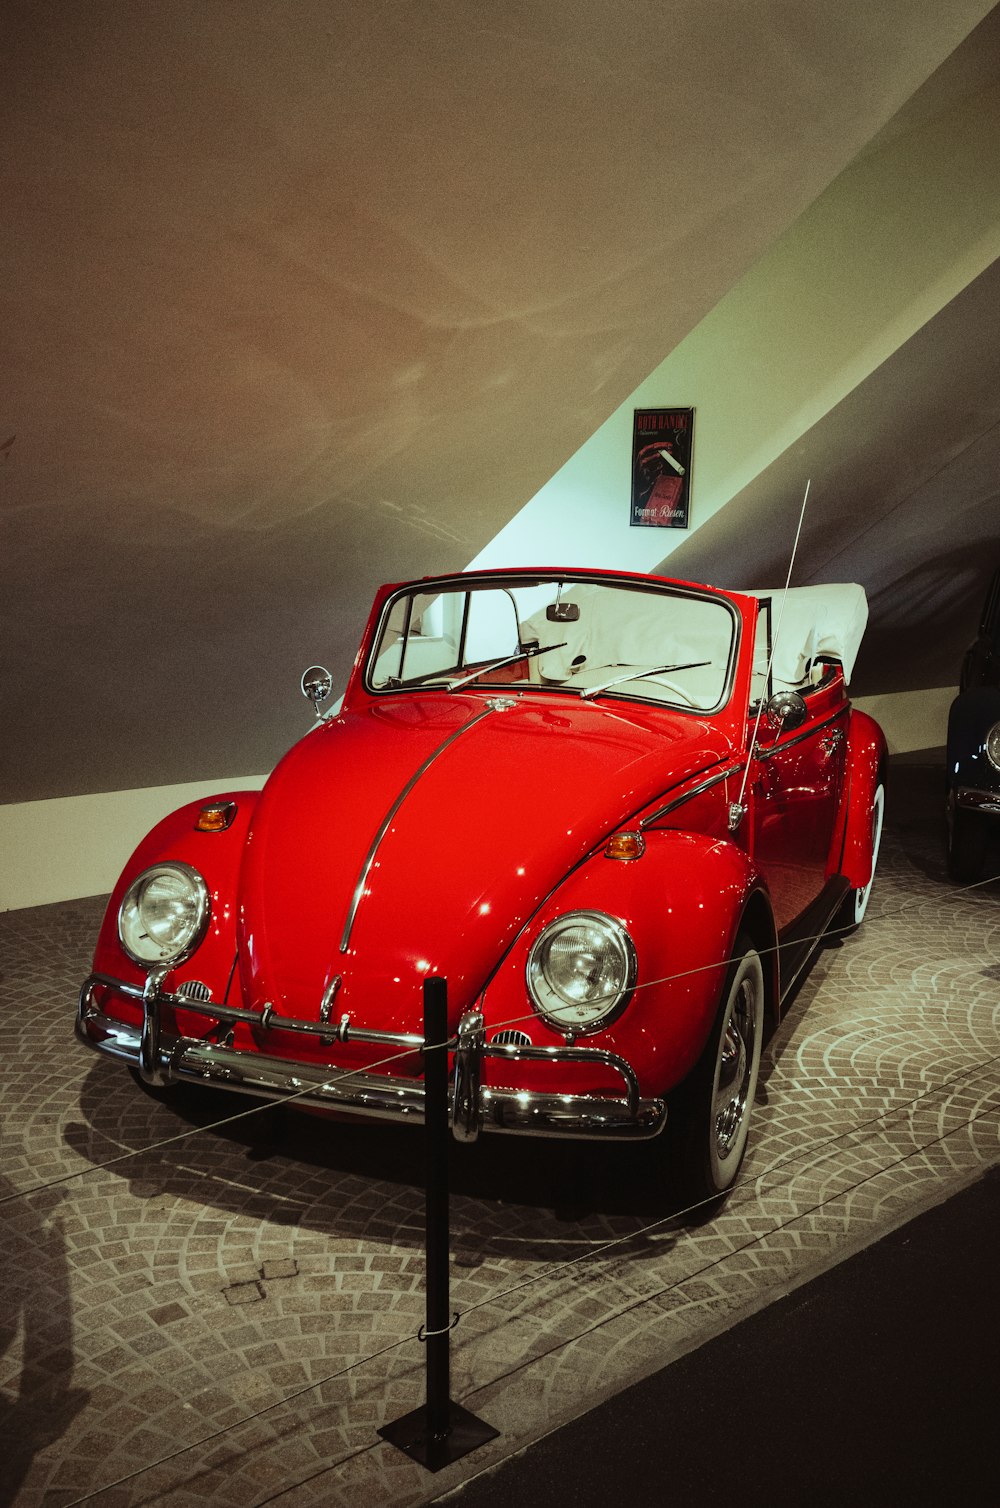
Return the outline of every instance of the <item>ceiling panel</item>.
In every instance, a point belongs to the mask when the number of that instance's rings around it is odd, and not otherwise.
[[[709,7],[659,3],[465,3],[170,0],[152,7],[114,0],[48,8],[15,0],[5,10],[5,185],[0,300],[6,352],[0,373],[4,799],[18,800],[265,770],[303,726],[296,673],[312,657],[345,676],[372,591],[380,580],[465,565],[904,103],[989,8],[979,0],[818,3],[721,0]]]

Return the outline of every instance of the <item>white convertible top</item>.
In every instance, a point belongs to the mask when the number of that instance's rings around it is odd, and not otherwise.
[[[813,661],[819,656],[832,656],[842,663],[845,680],[850,680],[868,618],[868,604],[864,588],[855,582],[789,588],[782,608],[783,589],[738,589],[745,595],[771,599],[771,631],[774,635],[781,614],[780,628],[774,650],[773,679],[788,686],[799,686],[809,675]],[[759,648],[755,659],[763,653]]]

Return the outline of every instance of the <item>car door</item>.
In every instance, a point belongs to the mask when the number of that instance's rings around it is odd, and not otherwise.
[[[752,756],[752,825],[754,858],[768,883],[779,934],[793,923],[821,893],[828,875],[828,865],[844,776],[848,707],[843,695],[830,697],[833,687],[811,689],[805,696],[806,720],[797,726],[773,730],[762,720]],[[843,689],[839,670],[835,677]]]

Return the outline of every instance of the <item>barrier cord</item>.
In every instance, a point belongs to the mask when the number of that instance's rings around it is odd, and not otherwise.
[[[753,1184],[734,1190],[727,1207],[736,1211],[756,1202],[771,1176],[803,1162],[809,1169],[819,1165],[839,1142],[862,1138],[875,1127],[912,1111],[921,1101],[937,1096],[1000,1062],[1000,1053],[980,1063],[961,1068],[940,1082],[829,1139],[820,1140],[787,1155],[761,1174]],[[233,1433],[302,1397],[420,1339],[419,1332],[401,1338],[291,1392],[243,1417],[72,1501],[71,1508]],[[465,1315],[495,1305],[543,1281],[629,1244],[669,1223],[680,1223],[706,1205],[719,1203],[717,1197],[669,1213],[611,1240],[588,1245],[579,1253],[466,1306],[458,1313]],[[3,1205],[162,1149],[206,1132],[213,1132],[272,1109],[275,1103],[289,1104],[313,1091],[308,1088],[275,1102],[267,1100],[215,1120],[123,1152],[101,1162],[16,1191],[0,1199]],[[654,1295],[645,1295],[580,1333],[588,1334],[655,1297],[662,1296],[750,1247],[823,1208],[831,1200],[819,1200],[665,1286]],[[909,896],[897,906],[865,919],[866,926],[895,919],[914,906],[957,902],[1000,878],[995,875],[940,896]],[[964,1127],[956,1126],[866,1175],[829,1198],[840,1198],[957,1134]],[[334,1075],[326,1082],[329,1086],[411,1056],[416,1051],[412,1046],[359,1068]],[[641,983],[636,989],[650,988],[729,964],[728,958]],[[506,1377],[581,1338],[574,1335],[511,1369]],[[857,930],[854,923],[801,941],[817,943]],[[490,1026],[496,1030],[538,1017],[533,1011]],[[993,1112],[989,1105],[962,1124],[969,1127]],[[338,1466],[382,1442],[373,1442],[335,1462]],[[271,1502],[304,1483],[298,1482],[283,1488],[262,1502]],[[336,1466],[325,1465],[302,1482],[313,1480]],[[777,951],[777,946],[758,950],[762,958]]]
[[[265,1100],[229,1115],[121,1153],[103,1161],[6,1194],[0,1200],[2,1205],[113,1167],[122,1162],[163,1148],[201,1134],[214,1131],[261,1114],[279,1105],[290,1105],[314,1092],[316,1086],[309,1086],[276,1100]],[[851,934],[861,925],[869,926],[896,919],[911,906],[950,904],[1000,879],[1000,873],[948,893],[947,896],[909,896],[897,907],[866,918],[862,924],[850,924],[798,940],[797,944],[817,944]],[[412,1056],[417,1051],[427,1052],[442,1050],[435,1046],[422,1049],[410,1047],[359,1068],[336,1073],[320,1087],[329,1088],[356,1076]],[[632,995],[644,990],[726,967],[731,959],[725,958],[637,984]],[[532,1010],[490,1025],[490,1031],[497,1031],[539,1018],[536,1011]],[[758,957],[766,958],[780,951],[780,943],[758,950]],[[451,1050],[453,1043],[444,1044],[445,1050]],[[595,997],[595,1002],[614,997]]]
[[[901,1166],[986,1116],[991,1111],[984,1109],[977,1115],[860,1178],[846,1190],[842,1190],[777,1222],[765,1232],[756,1234],[707,1261],[651,1294],[644,1294],[599,1321],[539,1352],[502,1374],[505,1379],[609,1324],[656,1298],[660,1298],[792,1225],[822,1209],[833,1200],[855,1191],[893,1168]],[[148,1463],[71,1501],[65,1508],[73,1508],[149,1472],[221,1437],[225,1437],[309,1393],[419,1339],[415,1332],[400,1339],[284,1396],[237,1421],[187,1444],[153,1462]],[[460,1313],[466,1315],[497,1303],[582,1262],[627,1244],[669,1222],[680,1220],[716,1200],[708,1200],[671,1213],[617,1238],[596,1245],[572,1258],[546,1267],[544,1271],[466,1306]],[[299,1481],[286,1485],[264,1502],[270,1502],[379,1445],[382,1441],[374,1441]],[[737,1196],[736,1209],[757,1202],[746,1190],[742,1201]],[[470,1399],[484,1386],[495,1384],[499,1379],[494,1377],[489,1384],[482,1384],[465,1395],[463,1401]],[[827,1146],[864,1128],[854,1129],[822,1145]],[[1000,1060],[999,1056],[977,1067],[986,1067]],[[908,1107],[897,1105],[888,1116]]]

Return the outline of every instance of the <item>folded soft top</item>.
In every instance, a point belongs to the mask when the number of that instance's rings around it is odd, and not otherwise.
[[[868,618],[868,605],[864,588],[855,582],[797,587],[768,589],[739,588],[744,595],[771,600],[771,633],[775,636],[773,670],[775,680],[790,685],[797,685],[807,677],[811,663],[819,656],[830,656],[841,661],[846,682],[850,680]]]

